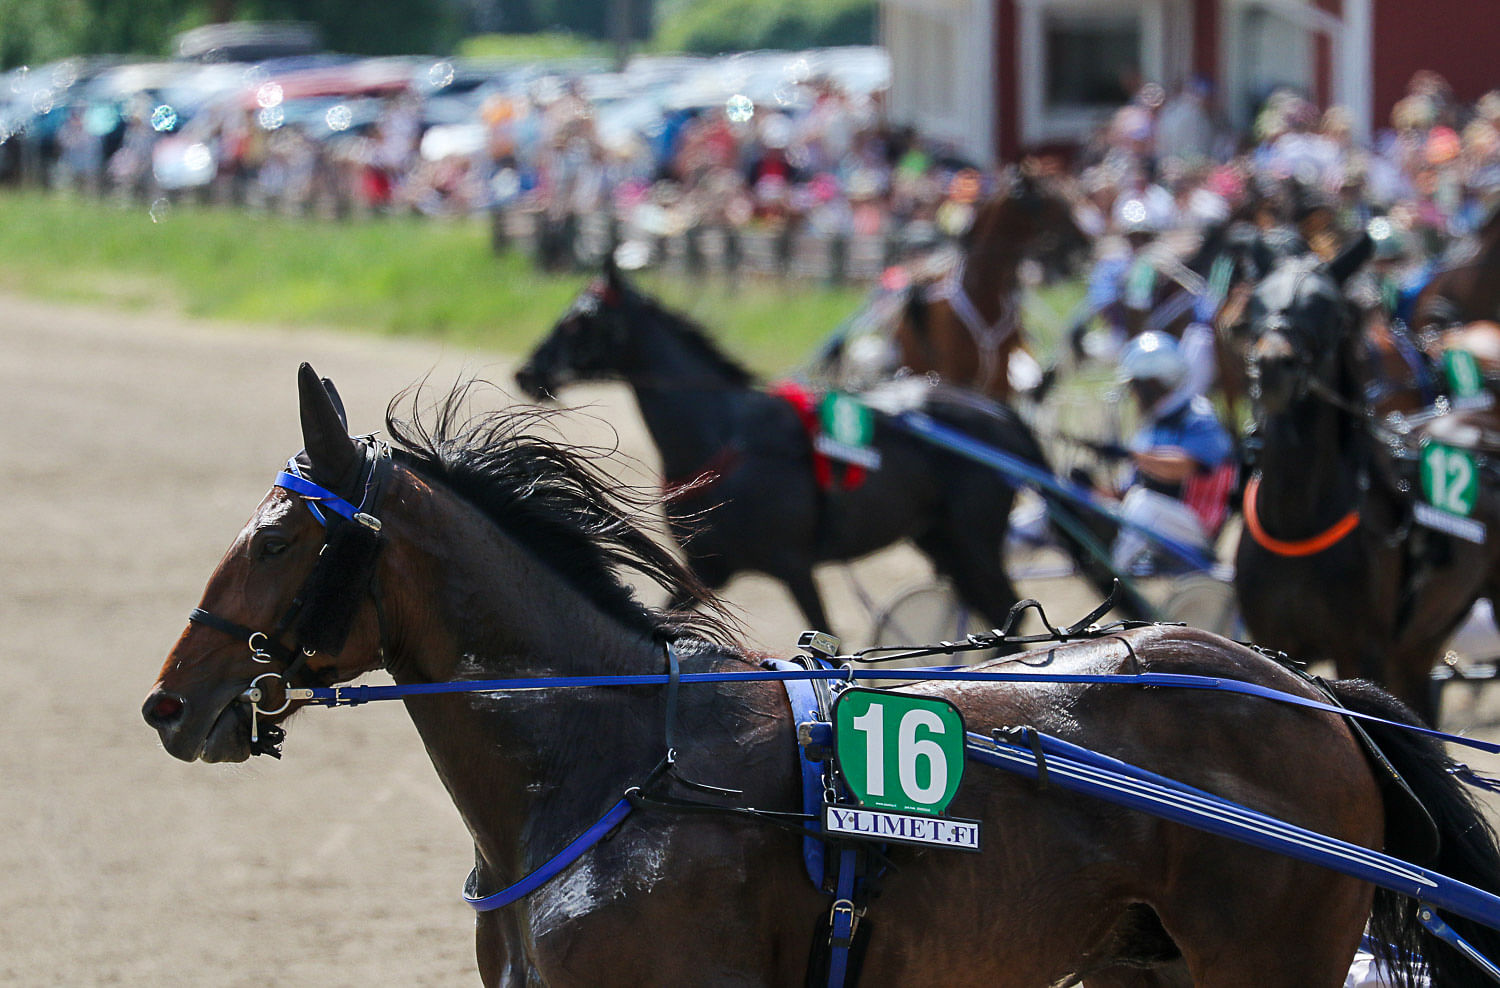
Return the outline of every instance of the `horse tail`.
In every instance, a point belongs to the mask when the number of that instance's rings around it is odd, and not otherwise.
[[[1387,824],[1386,851],[1489,892],[1500,894],[1500,843],[1472,792],[1451,771],[1456,765],[1435,738],[1377,724],[1364,724],[1365,729],[1432,820],[1414,824],[1410,796],[1392,784],[1384,786]],[[1475,964],[1419,924],[1417,901],[1398,893],[1377,888],[1369,928],[1378,953],[1398,986],[1416,985],[1425,962],[1431,985],[1441,988],[1493,987],[1493,982]],[[1421,721],[1400,702],[1368,682],[1354,680],[1329,683],[1339,702],[1354,711],[1420,726]],[[1443,919],[1462,937],[1488,958],[1500,959],[1500,933],[1476,922],[1439,911]],[[1435,827],[1438,845],[1434,851],[1431,830]]]

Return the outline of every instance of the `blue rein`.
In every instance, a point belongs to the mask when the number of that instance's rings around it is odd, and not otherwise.
[[[596,822],[555,856],[519,881],[494,893],[478,896],[474,894],[478,888],[478,868],[470,873],[463,893],[465,901],[478,912],[490,911],[504,907],[524,897],[548,882],[598,843],[627,817],[634,807],[628,797],[623,797]]]
[[[1150,672],[1130,674],[1073,674],[996,672],[963,668],[843,669],[770,669],[679,674],[678,682],[686,684],[803,680],[852,681],[856,679],[904,681],[963,681],[1053,684],[1099,684],[1210,690],[1247,695],[1409,731],[1494,754],[1500,754],[1500,744],[1387,719],[1248,682],[1200,675]],[[672,677],[665,673],[519,678],[388,685],[319,687],[288,691],[292,699],[332,707],[424,695],[476,692],[503,692],[527,690],[667,685]]]

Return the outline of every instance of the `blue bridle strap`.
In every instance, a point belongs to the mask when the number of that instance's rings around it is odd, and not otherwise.
[[[359,508],[331,491],[295,473],[288,471],[282,471],[277,474],[274,485],[302,496],[318,521],[326,526],[327,522],[318,507],[325,508],[351,521],[359,512]]]

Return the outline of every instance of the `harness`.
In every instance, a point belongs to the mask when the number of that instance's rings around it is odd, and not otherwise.
[[[836,464],[840,469],[836,472],[835,458],[819,447],[818,439],[823,430],[818,407],[818,395],[797,381],[782,381],[768,389],[768,393],[788,403],[794,410],[808,440],[812,461],[813,474],[818,492],[827,493],[837,488],[850,492],[862,485],[868,476],[868,468],[857,463],[843,462]]]
[[[979,365],[974,384],[983,387],[992,383],[999,366],[999,357],[1002,346],[1018,329],[1019,300],[1015,291],[999,295],[1000,309],[994,321],[986,322],[963,286],[963,279],[966,272],[966,258],[960,258],[957,264],[943,280],[929,287],[925,293],[927,302],[946,302],[970,335],[979,357]]]
[[[779,663],[757,670],[683,673],[673,643],[665,643],[667,671],[660,674],[582,676],[345,687],[287,687],[283,709],[295,700],[330,706],[443,693],[549,688],[658,685],[666,687],[665,756],[640,785],[631,787],[601,818],[538,869],[502,891],[480,896],[477,873],[466,883],[465,898],[477,909],[499,908],[540,887],[605,838],[636,808],[726,814],[787,827],[802,835],[809,875],[827,884],[828,855],[820,876],[805,841],[827,840],[810,814],[702,802],[650,792],[666,778],[720,797],[743,794],[697,783],[675,774],[676,696],[682,683],[781,681],[787,686],[801,751],[804,798],[817,788],[824,799],[838,794],[832,770],[818,769],[816,787],[809,785],[808,770],[833,736],[826,719],[828,693],[809,684],[853,681],[855,662],[883,652],[886,660],[911,659],[1019,644],[1102,638],[1140,623],[1091,624],[1113,604],[1112,598],[1072,627],[1054,628],[1034,600],[1017,603],[1001,630],[917,649],[869,649],[851,656],[807,657],[802,664]],[[1387,855],[1305,830],[1234,803],[1029,728],[1004,728],[991,737],[969,733],[965,743],[966,757],[1060,787],[1097,796],[1171,820],[1332,867],[1421,900],[1421,920],[1439,936],[1457,937],[1432,912],[1432,905],[1493,924],[1500,923],[1500,898]],[[1248,682],[1174,673],[1065,674],[924,667],[915,669],[869,669],[859,674],[870,679],[1123,684],[1227,691],[1396,727],[1500,754],[1500,745],[1451,736]],[[351,581],[347,596],[356,601],[371,585],[380,522],[372,515],[391,467],[388,447],[367,440],[358,505],[302,477],[293,465],[277,477],[276,485],[309,499],[309,507],[330,532],[321,557],[338,556],[337,540],[349,533],[368,544],[370,568]],[[836,988],[857,975],[861,936],[868,938],[869,927],[859,922],[873,886],[868,860],[881,854],[873,847],[863,850],[839,846],[827,935],[826,982],[820,976],[815,949],[810,981]],[[349,628],[346,620],[331,645],[303,626],[320,611],[302,606],[320,576],[321,561],[269,636],[199,609],[191,619],[234,635],[244,634],[253,652],[282,659],[283,672],[265,674],[287,681],[301,671],[313,640],[329,650],[341,647]],[[1047,630],[1043,635],[1015,635],[1009,630],[1033,607]],[[253,682],[242,697],[258,713],[263,693]],[[291,629],[304,655],[296,659],[279,638]],[[1450,770],[1473,780],[1473,774],[1460,765]]]

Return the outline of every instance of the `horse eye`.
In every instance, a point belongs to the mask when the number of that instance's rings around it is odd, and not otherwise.
[[[280,555],[289,548],[290,542],[284,539],[276,537],[268,537],[261,544],[258,551],[258,557],[264,559]]]

